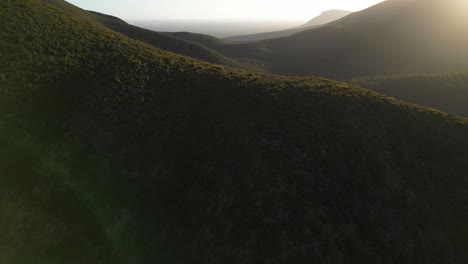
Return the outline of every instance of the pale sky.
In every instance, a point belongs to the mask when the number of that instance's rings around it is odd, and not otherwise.
[[[323,11],[333,9],[339,9],[353,11],[358,11],[367,8],[384,0],[67,0],[71,3],[84,9],[96,11],[120,17],[124,19],[168,19],[209,20],[249,20],[306,21],[318,15]]]

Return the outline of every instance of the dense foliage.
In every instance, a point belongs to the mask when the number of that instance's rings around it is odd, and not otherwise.
[[[227,69],[158,50],[113,32],[92,20],[61,11],[39,0],[2,0],[0,4],[1,139],[0,218],[0,260],[9,263],[422,263],[466,263],[468,231],[467,198],[468,121],[451,115],[403,103],[354,86],[319,78],[289,78]]]

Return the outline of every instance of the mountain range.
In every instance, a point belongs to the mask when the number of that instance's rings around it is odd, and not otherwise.
[[[94,263],[98,264],[177,263],[467,263],[468,206],[468,120],[455,115],[405,102],[356,86],[361,85],[394,92],[393,85],[411,82],[409,75],[394,77],[360,77],[382,72],[433,71],[464,70],[464,17],[459,1],[412,0],[392,0],[346,17],[321,28],[305,31],[290,37],[253,43],[235,44],[208,36],[186,33],[173,34],[152,32],[130,26],[117,18],[86,11],[60,0],[1,0],[0,6],[0,263]],[[254,66],[261,70],[280,73],[335,75],[341,79],[356,77],[351,84],[319,77],[280,76],[245,69]],[[438,81],[461,79],[463,84],[465,75],[439,75]],[[422,64],[422,55],[429,55],[425,61],[439,62],[433,65]],[[419,50],[409,44],[413,41],[425,46]],[[432,77],[415,75],[418,82]],[[414,51],[414,61],[404,56]],[[298,58],[300,46],[305,54]],[[442,52],[437,47],[452,48]]]
[[[462,0],[450,0],[446,1],[432,0],[387,0],[368,9],[354,13],[336,21],[315,29],[306,30],[287,37],[235,45],[231,44],[213,48],[230,58],[247,58],[258,61],[258,65],[266,65],[265,69],[273,73],[291,75],[316,75],[345,80],[355,77],[376,75],[427,74],[439,74],[468,71],[468,52],[465,48],[468,44],[468,25],[466,13],[466,2]]]

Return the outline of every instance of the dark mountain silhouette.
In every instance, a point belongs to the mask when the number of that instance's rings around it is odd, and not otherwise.
[[[301,27],[286,30],[256,34],[237,36],[226,38],[226,40],[234,42],[248,42],[257,41],[276,38],[285,37],[310,29],[317,28],[317,27],[337,20],[352,13],[353,12],[348,11],[338,10],[330,10],[324,12],[320,15],[314,18],[305,24],[300,26]]]
[[[258,60],[271,65],[271,71],[275,73],[293,75],[315,75],[346,79],[351,77],[375,75],[427,73],[444,73],[468,71],[468,16],[466,16],[466,1],[462,0],[389,0],[365,10],[357,12],[319,28],[301,32],[289,37],[269,40],[249,44],[251,48],[255,47],[259,52],[247,55],[252,59]],[[235,57],[243,57],[242,51],[237,53]],[[241,46],[238,50],[249,50],[245,46]],[[234,54],[227,53],[230,57]]]
[[[86,15],[63,11],[41,0],[1,0],[0,8],[0,260],[5,263],[43,263],[54,264],[103,263],[107,264],[154,263],[419,263],[467,263],[467,224],[468,120],[448,114],[401,102],[355,86],[321,78],[282,77],[225,68],[163,51],[115,32]]]

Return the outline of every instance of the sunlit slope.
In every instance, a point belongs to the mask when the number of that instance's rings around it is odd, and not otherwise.
[[[15,195],[20,187],[30,194],[38,187],[60,186],[68,196],[43,195],[41,199],[6,199],[5,191],[1,193],[4,208],[36,202],[36,215],[44,214],[40,221],[50,223],[21,230],[30,237],[42,230],[73,230],[75,224],[88,232],[64,232],[74,239],[81,233],[88,243],[46,243],[40,248],[28,247],[29,237],[17,237],[14,246],[8,243],[12,235],[5,237],[12,225],[21,226],[22,218],[1,218],[0,250],[11,252],[11,261],[20,256],[29,258],[22,263],[37,263],[36,256],[52,263],[67,263],[66,258],[83,263],[294,263],[466,263],[467,219],[467,192],[468,122],[443,113],[405,104],[350,85],[318,78],[289,78],[229,70],[158,50],[106,29],[92,21],[68,14],[36,0],[5,0],[0,2],[0,61],[2,100],[12,104],[1,112],[12,118],[2,118],[2,128],[21,138],[25,148],[31,149],[37,144],[39,154],[16,158],[7,152],[1,160],[16,159],[17,163],[0,164],[9,170],[8,178],[2,175],[0,185]],[[36,170],[46,179],[29,185],[13,180],[18,174],[16,168]],[[25,173],[21,177],[39,179],[33,174]],[[11,151],[22,152],[21,148],[12,144]],[[39,236],[44,243],[47,236]]]
[[[460,115],[468,118],[468,74],[449,74],[447,75],[420,75],[382,76],[359,78],[354,79],[350,82],[356,85],[367,88],[382,94],[395,97],[401,100],[414,103],[425,106]]]

